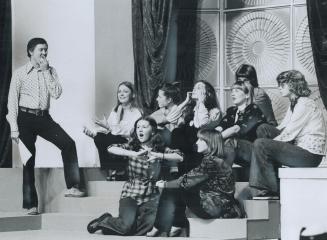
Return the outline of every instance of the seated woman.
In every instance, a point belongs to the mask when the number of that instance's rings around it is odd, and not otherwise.
[[[225,151],[227,156],[226,160],[231,166],[235,162],[243,166],[249,166],[251,157],[251,152],[252,142],[257,138],[256,131],[258,126],[263,123],[266,123],[266,119],[258,106],[252,102],[251,88],[242,81],[236,81],[233,85],[231,93],[232,101],[236,105],[228,108],[225,115],[216,129],[221,132],[224,139],[233,139],[225,141]]]
[[[117,235],[144,235],[152,228],[155,218],[158,205],[159,192],[155,185],[159,178],[161,163],[163,160],[170,161],[183,161],[182,154],[177,150],[172,150],[165,147],[159,134],[157,134],[157,124],[151,117],[143,117],[136,121],[132,140],[126,144],[120,144],[109,146],[108,151],[117,155],[129,157],[128,166],[128,179],[123,188],[119,204],[119,217],[113,217],[108,212],[90,222],[86,228],[91,234],[101,229],[104,234]]]
[[[303,74],[295,70],[291,70],[280,73],[277,77],[278,86],[282,96],[289,98],[291,104],[282,122],[277,128],[267,124],[260,126],[257,131],[259,137],[266,137],[264,138],[258,138],[254,143],[251,163],[249,184],[254,189],[259,191],[254,191],[257,198],[267,198],[278,195],[279,190],[277,174],[277,169],[282,165],[293,167],[317,167],[320,163],[325,153],[324,152],[326,140],[325,131],[325,125],[322,113],[314,101],[308,97],[311,93]]]
[[[197,132],[198,139],[196,143],[198,152],[203,154],[202,160],[199,166],[193,169],[176,180],[168,181],[159,181],[155,184],[161,188],[176,188],[180,189],[182,198],[186,204],[198,217],[206,219],[221,218],[237,218],[244,217],[243,212],[234,196],[235,188],[235,184],[231,167],[224,161],[224,142],[221,135],[218,131],[207,129],[202,129]],[[146,235],[151,236],[167,236],[173,223],[174,216],[175,211],[168,208],[168,212],[165,205],[160,205],[157,216],[156,223],[152,231]],[[161,207],[165,211],[160,211]]]
[[[246,64],[242,64],[237,70],[235,76],[236,74],[236,81],[243,81],[251,86],[253,90],[253,103],[254,103],[258,106],[265,116],[267,120],[267,123],[276,126],[277,124],[274,114],[270,97],[268,95],[263,89],[259,87],[258,83],[257,74],[255,68],[251,65]]]
[[[117,92],[117,105],[113,109],[107,119],[96,119],[94,123],[100,127],[95,132],[84,126],[84,133],[93,138],[98,151],[101,168],[105,170],[109,170],[107,180],[123,180],[127,163],[122,158],[111,155],[106,151],[109,145],[121,143],[126,143],[133,129],[135,121],[141,117],[141,112],[137,106],[136,101],[134,87],[132,83],[128,82],[123,82],[119,84]]]
[[[180,99],[180,93],[178,88],[173,84],[169,83],[165,83],[159,88],[158,92],[157,101],[159,108],[158,110],[154,112],[150,115],[157,123],[164,140],[168,147],[171,143],[171,132],[177,127],[179,123],[179,119],[181,118],[182,114],[182,109],[178,106]]]
[[[193,109],[193,117],[185,116],[184,119],[190,119],[190,121],[186,121],[183,125],[173,130],[172,135],[172,142],[171,144],[172,148],[179,149],[185,154],[185,159],[188,160],[183,162],[183,167],[179,167],[184,173],[198,165],[200,160],[199,156],[196,152],[194,146],[197,139],[197,132],[200,128],[204,128],[209,126],[214,122],[219,122],[222,116],[219,104],[214,87],[209,83],[202,80],[197,82],[194,86],[192,93],[188,93],[186,98],[184,102],[179,105],[179,108],[184,109],[191,103],[193,98],[195,103],[195,107]]]

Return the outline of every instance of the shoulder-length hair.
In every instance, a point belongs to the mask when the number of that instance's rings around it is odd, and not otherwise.
[[[198,83],[203,83],[205,86],[205,97],[204,104],[207,109],[210,110],[214,108],[218,108],[221,111],[220,105],[217,97],[216,92],[213,86],[208,82],[204,80],[200,80],[196,82],[194,86]]]
[[[276,79],[279,87],[282,84],[287,84],[289,88],[289,91],[299,97],[307,97],[311,94],[311,90],[309,88],[304,76],[300,71],[296,70],[290,70],[282,72],[278,75]]]
[[[248,105],[252,103],[253,103],[253,87],[249,84],[246,83],[242,81],[237,81],[233,84],[232,89],[236,89],[235,88],[242,90],[244,93],[249,95],[249,99],[247,103]]]
[[[133,131],[131,135],[131,140],[129,141],[129,145],[131,146],[134,151],[139,151],[141,147],[141,143],[138,138],[137,135],[136,131],[138,122],[142,120],[147,121],[150,125],[152,129],[153,133],[150,140],[150,147],[151,145],[153,151],[156,152],[163,152],[165,149],[165,145],[163,140],[161,136],[158,132],[157,124],[155,120],[152,117],[148,116],[143,116],[145,117],[141,117],[135,122]]]
[[[213,129],[200,129],[197,134],[197,137],[202,140],[205,141],[208,146],[208,155],[211,156],[216,156],[220,158],[223,158],[225,154],[224,153],[224,142],[222,136],[220,132]]]
[[[236,80],[237,82],[238,80],[238,78],[242,77],[247,79],[254,88],[258,87],[259,86],[258,81],[257,74],[255,69],[254,66],[247,64],[242,64],[237,70],[235,74]]]
[[[120,104],[120,103],[118,99],[118,95],[119,87],[123,85],[124,86],[130,89],[131,91],[131,95],[129,100],[131,104],[132,107],[138,108],[138,105],[136,99],[136,94],[134,86],[131,82],[125,81],[123,82],[122,82],[118,85],[117,90],[117,103],[114,109],[114,110],[116,113],[118,108]]]

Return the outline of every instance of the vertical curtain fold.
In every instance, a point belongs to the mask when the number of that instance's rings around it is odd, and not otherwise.
[[[132,0],[132,20],[133,40],[134,62],[134,81],[136,89],[138,92],[139,101],[145,110],[153,111],[156,90],[162,83],[166,81],[167,67],[167,49],[170,24],[173,7],[173,0]]]
[[[327,107],[327,0],[307,0],[307,8],[309,28],[312,48],[313,56],[315,67],[318,83],[320,94],[326,109]]]
[[[12,61],[11,48],[12,44],[11,33],[11,0],[1,0],[0,9],[0,118],[0,167],[11,167],[12,160],[12,156],[10,134],[10,128],[8,122],[6,121],[7,107],[7,103],[10,81],[11,77]]]

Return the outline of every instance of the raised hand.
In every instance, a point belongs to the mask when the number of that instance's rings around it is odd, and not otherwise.
[[[102,119],[96,118],[94,119],[94,123],[97,125],[106,129],[109,130],[109,126],[106,118],[104,114]]]
[[[41,57],[40,59],[39,66],[41,71],[45,71],[49,69],[49,63],[47,59],[45,57]]]
[[[157,159],[163,159],[163,153],[155,152],[150,151],[149,153],[148,151],[148,155],[149,159],[146,161],[153,161]]]

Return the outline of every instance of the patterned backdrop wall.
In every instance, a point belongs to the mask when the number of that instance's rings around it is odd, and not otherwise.
[[[197,29],[198,35],[194,49],[196,58],[195,69],[195,79],[202,79],[207,80],[215,86],[223,109],[233,104],[230,97],[230,88],[235,80],[235,72],[239,65],[245,63],[254,65],[258,74],[259,85],[266,90],[272,100],[276,118],[280,123],[288,107],[288,100],[280,96],[275,79],[280,72],[291,69],[297,69],[304,74],[313,91],[312,97],[324,111],[324,115],[327,121],[327,113],[322,104],[317,85],[310,41],[305,0],[223,0],[219,1],[213,0],[202,0],[196,9],[187,9],[187,12],[197,13]],[[184,71],[189,71],[186,66]]]
[[[230,88],[235,79],[235,71],[241,64],[246,63],[254,65],[258,74],[259,85],[267,90],[269,94],[273,96],[276,110],[281,119],[285,111],[280,106],[284,100],[279,100],[279,93],[276,87],[276,76],[282,71],[294,68],[303,72],[309,84],[313,87],[317,86],[312,56],[307,20],[305,0],[220,0],[201,0],[197,9],[181,9],[182,14],[195,14],[197,18],[196,28],[197,38],[193,48],[196,61],[194,65],[194,80],[204,79],[212,83],[216,88],[224,109],[231,105]],[[188,72],[190,68],[186,61],[183,65],[183,71]]]

